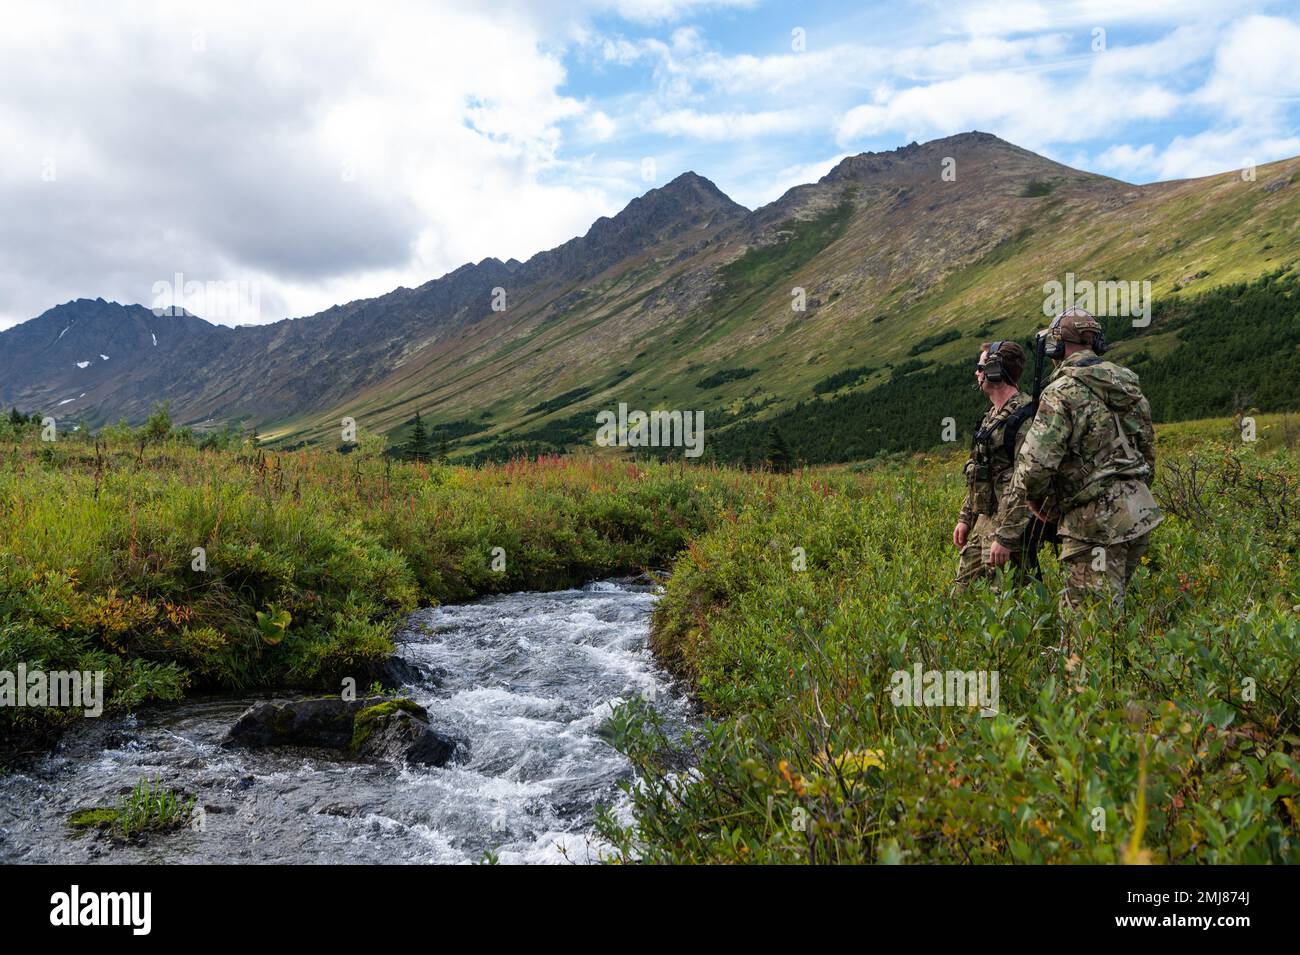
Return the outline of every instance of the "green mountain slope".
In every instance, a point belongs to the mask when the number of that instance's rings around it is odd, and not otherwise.
[[[805,461],[839,460],[937,443],[941,418],[951,414],[964,424],[979,408],[971,368],[981,340],[1027,337],[1044,322],[1045,282],[1149,281],[1156,309],[1150,327],[1115,327],[1121,359],[1145,353],[1156,376],[1178,377],[1176,319],[1199,292],[1253,280],[1300,260],[1300,159],[1260,167],[1253,182],[1236,173],[1139,187],[1064,167],[984,133],[971,133],[884,153],[850,157],[816,184],[798,187],[768,206],[739,218],[685,253],[650,250],[555,297],[521,296],[514,318],[420,352],[395,373],[319,414],[299,417],[277,433],[285,441],[328,440],[344,414],[397,440],[416,410],[452,437],[452,456],[497,457],[593,445],[596,412],[625,402],[632,408],[702,410],[712,453],[733,461],[760,453],[770,421],[780,423]],[[1174,389],[1157,414],[1167,419],[1229,413],[1251,388],[1191,398]],[[1267,293],[1281,325],[1298,324],[1287,282]],[[1229,294],[1192,309],[1236,309]],[[1254,359],[1237,357],[1237,378],[1250,379]],[[1287,401],[1266,389],[1256,397],[1271,409]],[[955,161],[955,181],[944,180],[945,158]],[[802,289],[807,308],[795,310],[796,289]]]
[[[252,426],[280,447],[339,443],[342,418],[402,444],[417,412],[455,459],[472,460],[594,447],[597,411],[617,409],[700,411],[705,415],[706,456],[761,460],[772,422],[784,430],[797,458],[829,462],[936,443],[943,417],[965,425],[980,406],[970,369],[982,340],[1027,337],[1046,321],[1046,283],[1151,283],[1150,325],[1119,316],[1110,324],[1118,358],[1146,366],[1157,415],[1165,419],[1287,407],[1298,388],[1288,356],[1297,319],[1288,271],[1300,258],[1300,158],[1200,179],[1136,186],[1070,168],[982,132],[848,158],[816,183],[798,186],[767,206],[746,211],[697,174],[686,173],[593,224],[586,234],[522,262],[484,259],[429,282],[272,325],[227,330],[188,316],[165,323],[141,308],[79,299],[0,334],[0,402],[93,426],[122,417],[141,422],[155,401],[168,400],[179,424]],[[1244,307],[1269,317],[1255,346],[1235,316]],[[1230,326],[1233,339],[1217,349],[1190,351]],[[1275,273],[1268,289],[1229,291]]]

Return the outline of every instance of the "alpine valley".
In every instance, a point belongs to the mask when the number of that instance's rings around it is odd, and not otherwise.
[[[147,306],[78,298],[0,333],[0,404],[56,417],[61,429],[143,420],[162,401],[179,425],[256,428],[263,441],[280,447],[337,442],[343,417],[400,444],[417,413],[454,460],[473,461],[596,447],[597,414],[619,407],[704,412],[709,428],[704,459],[737,461],[758,456],[774,425],[804,462],[842,461],[938,444],[942,417],[976,420],[981,402],[970,371],[982,340],[1026,337],[1043,324],[1047,283],[1151,282],[1153,321],[1138,328],[1128,316],[1108,320],[1116,357],[1139,372],[1158,421],[1300,408],[1300,331],[1294,265],[1300,258],[1300,157],[1202,178],[1137,186],[1060,165],[984,132],[972,132],[843,160],[818,182],[795,187],[770,204],[750,212],[690,171],[595,222],[586,234],[524,261],[485,259],[426,283],[271,324],[230,328],[184,312],[159,317]],[[682,454],[676,449],[637,449],[637,453]]]

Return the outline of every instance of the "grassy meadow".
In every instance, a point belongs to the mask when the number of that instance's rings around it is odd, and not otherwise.
[[[959,452],[893,456],[788,475],[607,457],[544,458],[476,468],[390,461],[366,438],[357,452],[272,452],[248,446],[200,450],[184,433],[121,431],[44,443],[33,424],[0,424],[0,668],[105,669],[109,712],[204,692],[290,687],[326,689],[392,652],[391,629],[415,605],[514,590],[555,588],[647,567],[672,569],[651,635],[660,660],[689,683],[706,719],[684,740],[662,733],[651,710],[635,702],[616,711],[608,736],[638,767],[630,817],[603,816],[599,827],[614,862],[1300,862],[1300,456],[1294,419],[1259,417],[1257,442],[1243,443],[1232,420],[1162,428],[1157,495],[1168,510],[1121,619],[1095,613],[1078,623],[1077,652],[1061,653],[1057,562],[1046,556],[1046,584],[1008,593],[980,584],[959,603],[947,595],[956,560],[950,537],[961,494]],[[966,706],[895,706],[890,698],[891,673],[922,669],[998,671],[1000,699],[995,717]],[[59,728],[56,711],[5,708],[0,733],[11,751],[38,744]]]
[[[251,448],[201,450],[183,436],[108,435],[99,441],[69,437],[42,443],[34,423],[15,428],[0,436],[0,669],[106,670],[106,694],[109,711],[190,694],[285,687],[327,689],[393,653],[392,627],[418,604],[462,600],[486,593],[566,587],[598,577],[667,564],[716,514],[744,494],[744,475],[732,472],[699,473],[673,466],[640,467],[630,461],[548,458],[477,469],[392,461],[370,451],[370,435],[353,455],[308,451],[275,454]],[[59,710],[2,708],[0,736],[17,743],[58,722]]]

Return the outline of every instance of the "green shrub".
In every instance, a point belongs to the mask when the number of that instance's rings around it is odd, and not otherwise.
[[[1049,556],[1046,583],[1005,595],[980,583],[959,603],[947,596],[956,558],[948,541],[961,490],[955,466],[923,459],[907,468],[869,472],[856,481],[792,479],[695,540],[677,563],[655,615],[653,641],[661,657],[690,682],[711,722],[684,740],[671,739],[643,707],[620,709],[608,732],[638,770],[630,825],[604,816],[600,829],[622,861],[721,862],[1300,862],[1300,710],[1293,691],[1300,676],[1300,592],[1294,547],[1271,533],[1269,510],[1224,504],[1188,520],[1173,513],[1159,530],[1121,620],[1094,612],[1077,624],[1084,650],[1064,659],[1056,600],[1061,574]],[[997,716],[983,717],[975,708],[894,706],[890,677],[919,663],[927,670],[997,671],[1001,685]],[[1229,454],[1246,472],[1297,475],[1297,460],[1287,452]],[[1233,482],[1233,464],[1219,464],[1218,481]],[[795,547],[803,548],[805,570],[797,570]]]
[[[711,389],[731,381],[743,380],[757,374],[758,369],[740,367],[720,370],[701,379],[696,383],[696,387],[702,389]]]
[[[256,689],[337,689],[339,679],[393,653],[391,632],[415,606],[503,591],[574,586],[597,577],[668,564],[692,536],[744,492],[735,473],[613,461],[544,459],[476,470],[387,461],[381,454],[282,453],[203,450],[173,440],[141,446],[134,432],[101,439],[101,448],[62,440],[49,446],[35,432],[20,436],[0,465],[0,667],[104,671],[107,712],[179,698],[187,692]],[[23,745],[78,718],[81,710],[7,707],[0,709],[0,744]],[[505,551],[504,570],[493,569],[495,547]]]

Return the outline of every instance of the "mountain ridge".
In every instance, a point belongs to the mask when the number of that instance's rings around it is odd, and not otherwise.
[[[914,341],[1005,324],[1032,327],[1041,281],[1070,267],[1151,279],[1164,290],[1201,271],[1218,281],[1258,273],[1299,252],[1294,233],[1275,228],[1296,214],[1295,158],[1260,168],[1260,182],[1237,185],[1230,174],[1139,186],[1065,166],[979,131],[844,158],[816,182],[795,186],[771,203],[748,211],[699,174],[689,171],[629,202],[617,215],[598,218],[584,234],[520,262],[487,257],[420,285],[334,306],[314,315],[243,328],[182,326],[184,349],[154,353],[167,360],[97,368],[89,389],[65,346],[45,354],[26,328],[54,311],[0,333],[0,401],[108,420],[120,414],[138,421],[156,400],[170,400],[179,422],[245,422],[286,443],[330,440],[331,421],[349,415],[375,431],[394,432],[418,409],[436,423],[474,422],[460,448],[474,454],[536,431],[531,444],[580,444],[576,427],[562,424],[583,408],[621,396],[652,406],[708,406],[725,421],[761,416],[806,396],[813,383],[846,366],[876,366],[854,388],[878,387]],[[708,369],[755,368],[712,389],[695,388]],[[122,313],[138,342],[148,318]],[[795,288],[804,289],[806,311],[790,308]],[[936,348],[934,360],[948,360],[958,345]],[[505,310],[493,310],[496,289],[504,290]]]

